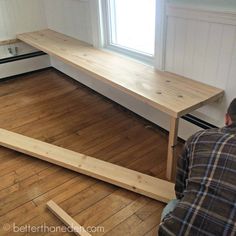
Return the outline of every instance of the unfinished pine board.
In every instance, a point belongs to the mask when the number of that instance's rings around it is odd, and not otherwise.
[[[34,139],[12,132],[0,128],[0,145],[14,150],[40,159],[63,167],[101,180],[138,193],[149,197],[166,203],[175,197],[174,190],[174,184],[169,182],[140,173],[123,167],[106,162],[75,152],[50,144]]]
[[[52,200],[47,203],[47,205],[48,209],[58,218],[67,226],[69,226],[76,235],[83,236],[91,236],[91,234],[90,234],[86,231],[84,227],[83,227],[79,224],[71,217],[61,208],[53,201]]]
[[[0,46],[13,44],[18,43],[21,41],[18,39],[10,39],[8,40],[0,40]]]
[[[17,38],[32,46],[60,59],[64,62],[75,67],[104,82],[126,93],[131,95],[144,102],[164,112],[173,117],[179,117],[200,107],[216,100],[223,95],[223,90],[195,81],[185,78],[176,76],[166,73],[155,71],[153,67],[144,64],[113,53],[93,48],[91,45],[48,29],[30,33],[19,34]]]
[[[177,118],[171,117],[170,128],[169,140],[168,147],[169,153],[168,151],[167,162],[167,168],[166,173],[167,179],[173,179],[176,177],[174,176],[176,171],[175,172],[176,163],[172,163],[175,161],[175,148],[177,144],[177,138],[178,130],[179,118]]]

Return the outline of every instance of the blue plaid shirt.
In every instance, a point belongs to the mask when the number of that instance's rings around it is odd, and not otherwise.
[[[219,129],[211,129],[199,132],[192,136],[186,143],[183,153],[178,162],[175,188],[177,197],[180,201],[172,212],[166,216],[160,225],[159,230],[159,235],[188,236],[202,235],[215,236],[236,236],[236,124]]]

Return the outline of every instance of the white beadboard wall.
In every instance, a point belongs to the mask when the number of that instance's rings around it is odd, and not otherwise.
[[[93,43],[92,32],[92,27],[91,22],[92,18],[90,8],[90,4],[89,0],[44,0],[48,28],[66,34],[70,36],[92,44]]]
[[[193,113],[199,117],[218,126],[224,126],[223,119],[225,111],[231,99],[235,96],[236,82],[236,45],[235,34],[236,18],[234,13],[209,11],[205,9],[198,9],[192,10],[188,8],[180,8],[177,6],[169,5],[167,9],[167,25],[165,65],[165,70],[199,81],[213,85],[222,88],[226,91],[226,95],[223,101],[204,107]],[[60,32],[67,34],[88,42],[92,44],[91,21],[88,17],[91,13],[88,2],[81,2],[78,0],[67,0],[67,8],[65,8],[65,0],[59,0],[60,4],[54,5],[54,12],[53,17],[49,13],[53,8],[53,3],[56,0],[49,0],[45,4],[47,11],[47,18],[49,23],[49,27]],[[62,63],[55,59],[52,59],[52,65],[66,74],[115,101],[166,129],[169,129],[168,117],[162,113],[157,111],[146,105],[109,87],[73,68]],[[185,139],[198,130],[199,128],[181,119],[179,135]],[[67,25],[76,18],[82,25],[82,29],[86,26],[89,29],[81,30],[75,29],[76,33],[70,32]],[[68,11],[73,4],[79,7],[83,6],[83,15],[73,15],[72,11],[68,16]],[[67,23],[63,22],[67,16]]]
[[[182,6],[174,5],[169,5],[167,8],[167,36],[166,47],[165,70],[202,82],[221,88],[225,90],[225,97],[220,104],[215,104],[210,106],[206,106],[198,110],[199,111],[194,113],[205,119],[218,125],[223,125],[223,117],[226,109],[230,102],[236,95],[236,12],[222,12],[205,9],[194,9]]]

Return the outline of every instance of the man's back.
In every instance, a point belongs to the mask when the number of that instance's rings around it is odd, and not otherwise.
[[[176,181],[176,194],[178,199],[181,199],[175,210],[166,216],[163,223],[160,224],[159,235],[210,235],[215,236],[232,235],[236,235],[236,145],[236,124],[220,129],[213,129],[199,132],[190,138],[186,144],[183,154],[179,160]]]

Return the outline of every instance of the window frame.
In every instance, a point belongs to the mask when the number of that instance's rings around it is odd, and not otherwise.
[[[136,59],[151,65],[154,65],[155,61],[156,51],[156,33],[155,33],[155,37],[154,42],[155,40],[154,49],[154,55],[151,55],[140,52],[133,49],[127,48],[120,45],[116,45],[112,43],[112,25],[114,28],[115,22],[112,22],[112,14],[110,11],[110,9],[114,11],[113,13],[115,12],[113,8],[110,4],[110,0],[102,0],[101,3],[101,14],[103,29],[103,44],[102,42],[103,48],[104,48],[130,57],[134,59]],[[155,21],[155,32],[156,32],[157,21],[156,23]],[[155,10],[155,14],[157,14],[156,8]]]

